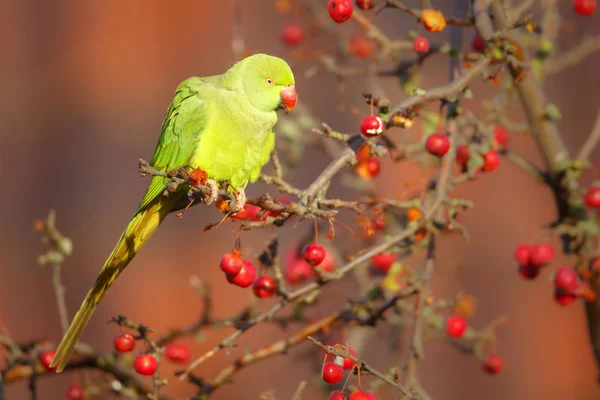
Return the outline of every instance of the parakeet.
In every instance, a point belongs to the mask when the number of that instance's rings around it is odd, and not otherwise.
[[[209,77],[190,77],[180,84],[166,114],[159,140],[149,165],[163,172],[181,168],[189,170],[199,168],[205,171],[213,184],[228,181],[239,199],[238,206],[242,206],[245,200],[244,189],[248,183],[256,181],[262,168],[268,161],[274,146],[274,126],[277,121],[277,111],[283,109],[287,112],[292,111],[297,99],[293,71],[283,59],[263,54],[254,54],[238,62],[223,74]],[[186,201],[189,187],[182,185],[174,192],[166,196],[162,194],[169,179],[158,176],[153,178],[132,219],[109,256],[57,349],[51,364],[59,372],[64,369],[77,341],[105,293],[169,213],[181,208],[181,203]]]

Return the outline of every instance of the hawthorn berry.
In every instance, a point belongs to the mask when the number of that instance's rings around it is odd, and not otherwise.
[[[430,45],[428,39],[422,36],[421,36],[414,38],[413,45],[413,50],[418,53],[426,53],[430,50]]]
[[[297,259],[286,267],[284,275],[287,282],[291,284],[296,284],[304,282],[314,277],[314,271],[312,267],[307,262],[302,259]]]
[[[467,166],[470,157],[468,147],[464,145],[458,146],[458,147],[456,151],[456,162],[461,166]]]
[[[253,263],[243,259],[242,263],[242,267],[238,273],[234,275],[230,274],[226,274],[226,277],[229,283],[233,284],[242,288],[246,288],[252,285],[256,277],[256,268]]]
[[[295,23],[290,23],[285,25],[281,33],[281,38],[284,43],[290,47],[299,45],[303,41],[304,37],[304,32],[301,26]]]
[[[241,271],[243,263],[242,259],[239,253],[236,253],[234,249],[234,253],[227,253],[223,255],[220,261],[220,266],[221,270],[227,274],[234,275],[238,274]]]
[[[370,158],[366,163],[368,174],[372,177],[379,175],[380,169],[381,168],[379,160],[376,158]]]
[[[508,141],[508,134],[506,130],[501,126],[497,124],[494,128],[494,139],[498,145],[505,147]]]
[[[379,271],[383,272],[387,272],[391,267],[396,260],[396,255],[392,253],[380,253],[371,257],[370,264],[373,268]]]
[[[132,351],[135,347],[135,338],[130,334],[125,333],[117,336],[114,339],[114,346],[117,351],[122,352],[128,352]]]
[[[448,151],[450,147],[450,143],[449,139],[446,135],[439,133],[430,134],[426,140],[425,145],[426,149],[429,153],[438,157],[443,157]]]
[[[557,271],[555,275],[554,284],[555,288],[563,290],[565,292],[571,293],[577,288],[579,281],[578,275],[574,269],[565,267],[560,267]]]
[[[516,247],[516,248],[514,252],[514,257],[519,264],[522,265],[526,265],[530,263],[531,246],[530,246],[526,244],[521,244]]]
[[[331,384],[336,384],[340,382],[343,378],[344,370],[342,366],[333,362],[327,362],[323,367],[322,377],[325,382]]]
[[[584,197],[584,201],[587,206],[591,208],[596,208],[596,209],[600,208],[600,187],[596,186],[593,186],[588,189]]]
[[[356,363],[354,360],[348,358],[344,358],[343,361],[343,369],[345,370],[349,370],[353,368]],[[355,350],[349,347],[348,346],[348,350],[353,356],[357,357],[357,354]]]
[[[65,394],[65,398],[68,400],[84,400],[85,398],[85,394],[83,388],[77,384],[73,384],[69,386],[68,386]]]
[[[368,393],[366,393],[362,391],[354,391],[351,395],[349,399],[350,400],[372,400],[373,396]]]
[[[484,38],[481,35],[477,34],[475,35],[474,35],[471,42],[471,46],[474,52],[484,52],[486,45]]]
[[[146,354],[144,355],[140,355],[136,357],[133,364],[134,368],[138,374],[146,376],[154,374],[158,368],[158,364],[155,358],[152,355]]]
[[[230,216],[231,219],[241,221],[247,220],[249,215],[248,209],[246,206],[250,204],[246,204],[243,208],[233,215]],[[227,208],[228,210],[228,205]]]
[[[190,350],[188,346],[182,343],[176,342],[172,342],[167,344],[165,350],[165,355],[167,359],[173,362],[180,363],[184,363],[188,361],[190,357]]]
[[[276,284],[273,278],[267,275],[265,275],[260,277],[254,282],[253,287],[253,292],[257,298],[267,298],[273,296],[276,292]]]
[[[342,392],[336,391],[330,395],[329,400],[347,400],[347,399]]]
[[[56,371],[57,367],[50,367],[50,364],[55,354],[55,350],[47,350],[42,352],[39,356],[39,360],[42,365],[47,371],[54,372]]]
[[[378,159],[373,157],[366,158],[368,159],[360,161],[354,166],[354,170],[357,175],[366,180],[368,180],[379,175],[381,167],[380,163]]]
[[[450,317],[446,319],[446,332],[449,336],[453,337],[458,338],[462,337],[465,332],[467,327],[467,323],[466,319],[460,316],[455,315]]]
[[[418,219],[422,216],[422,212],[417,208],[413,208],[415,207],[411,208],[407,211],[406,216],[407,220],[410,222],[416,221]]]
[[[597,0],[573,0],[572,6],[574,12],[580,15],[585,16],[589,16],[595,13],[597,6]]]
[[[373,54],[375,50],[375,45],[373,41],[367,37],[361,34],[354,34],[351,38],[347,48],[349,53],[360,59],[366,59],[370,58]]]
[[[555,289],[554,294],[555,301],[560,305],[563,306],[567,306],[571,304],[575,301],[576,297],[574,294],[566,292],[560,289]]]
[[[382,230],[386,226],[386,222],[384,216],[381,214],[376,214],[371,220],[370,224],[370,228],[376,231]]]
[[[346,21],[351,17],[353,10],[353,4],[351,0],[329,0],[327,8],[330,16],[334,21],[338,23],[342,23]]]
[[[535,266],[539,267],[551,262],[554,256],[554,251],[552,247],[549,243],[543,243],[541,244],[535,245],[531,247],[531,251],[529,255],[529,262]]]
[[[500,161],[500,157],[498,153],[493,150],[489,150],[483,157],[484,163],[481,169],[485,172],[491,172],[496,170],[499,166]]]
[[[439,32],[443,30],[446,26],[446,21],[443,13],[437,10],[433,9],[424,9],[421,13],[421,18],[426,29],[430,32]]]
[[[269,214],[267,210],[267,212],[263,212],[259,219],[258,214],[258,213],[262,211],[263,210],[262,208],[255,205],[249,204],[245,204],[244,208],[246,209],[248,213],[246,219],[250,221],[265,221]]]
[[[522,264],[520,265],[519,266],[519,273],[526,279],[531,280],[535,278],[539,275],[540,271],[540,269],[535,266],[531,264]]]
[[[375,0],[356,0],[356,5],[360,8],[366,11],[371,9],[375,7]]]
[[[486,359],[483,365],[483,370],[488,373],[493,375],[497,374],[502,370],[504,363],[502,358],[497,355],[493,354],[489,354],[486,358]]]
[[[314,243],[306,245],[302,251],[303,259],[312,266],[318,266],[324,259],[326,255],[325,249],[321,246]]]
[[[384,127],[384,123],[379,116],[367,116],[361,121],[360,128],[361,133],[366,137],[374,137],[380,135],[383,131]]]

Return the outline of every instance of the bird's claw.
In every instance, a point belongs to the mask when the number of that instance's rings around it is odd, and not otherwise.
[[[218,196],[219,189],[217,184],[216,181],[212,180],[213,179],[208,179],[205,184],[207,186],[210,188],[210,193],[204,197],[203,198],[202,200],[204,204],[209,205],[213,203],[217,200]]]

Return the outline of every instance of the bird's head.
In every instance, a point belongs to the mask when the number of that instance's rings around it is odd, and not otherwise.
[[[248,57],[241,62],[244,63],[242,82],[245,94],[253,106],[262,111],[275,111],[282,109],[288,112],[294,108],[298,96],[295,89],[295,80],[291,69],[285,61],[276,57],[263,54],[255,54]]]

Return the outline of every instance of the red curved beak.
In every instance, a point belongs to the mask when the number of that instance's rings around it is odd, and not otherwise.
[[[294,107],[297,101],[298,96],[295,89],[295,85],[289,85],[282,89],[280,93],[281,101],[281,108],[285,110],[286,113],[291,111]]]

